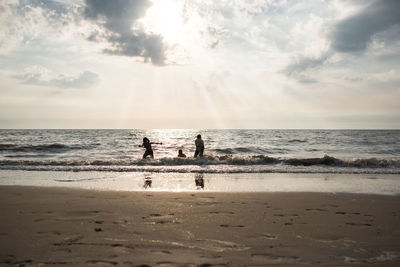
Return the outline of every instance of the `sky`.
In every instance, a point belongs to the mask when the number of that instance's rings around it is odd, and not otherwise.
[[[175,129],[179,128],[206,129],[244,128],[267,129],[400,129],[400,1],[396,0],[230,0],[213,1],[207,0],[1,0],[0,5],[0,128],[82,128]]]

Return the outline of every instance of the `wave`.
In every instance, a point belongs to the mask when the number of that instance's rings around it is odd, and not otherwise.
[[[288,172],[292,171],[313,172],[313,171],[324,172],[327,168],[331,168],[330,172],[340,169],[341,173],[347,170],[353,172],[362,171],[362,169],[376,169],[385,172],[390,169],[390,172],[400,173],[400,159],[367,158],[345,159],[340,159],[326,155],[319,158],[276,158],[263,155],[244,156],[226,155],[221,156],[208,156],[200,158],[176,158],[168,157],[157,159],[134,159],[130,158],[118,159],[73,160],[0,160],[0,169],[5,170],[44,170],[67,171],[144,171],[152,168],[162,172],[174,171],[181,172],[194,172],[204,168],[213,169],[207,171],[226,172]]]
[[[7,152],[26,152],[24,153],[31,152],[64,152],[68,150],[90,149],[90,146],[74,145],[68,145],[56,143],[52,143],[54,144],[34,145],[26,145],[4,144],[0,144],[0,152],[4,151]]]
[[[246,167],[225,169],[223,168],[185,168],[177,166],[164,167],[158,166],[100,166],[79,166],[75,167],[63,166],[54,166],[50,167],[38,166],[16,166],[5,169],[8,171],[41,171],[64,172],[131,172],[154,173],[204,173],[229,174],[252,173],[290,173],[317,174],[372,174],[376,175],[383,174],[392,174],[399,175],[400,171],[397,169],[390,169],[352,168],[335,168],[331,167],[322,169],[314,168],[309,169],[299,168],[266,168],[264,165],[263,168],[244,168]],[[0,168],[1,171],[4,168]]]
[[[234,148],[226,148],[220,149],[222,148],[212,149],[212,151],[217,153],[220,154],[230,154],[247,153],[258,153],[262,152],[262,150],[258,148],[244,147],[238,147]]]
[[[0,160],[0,168],[6,166],[83,166],[165,166],[196,165],[202,166],[205,165],[261,165],[275,163],[279,163],[279,159],[261,155],[257,156],[243,156],[223,155],[221,156],[208,156],[196,158],[190,158],[168,157],[157,159],[107,159],[85,160]]]
[[[220,154],[233,154],[235,153],[234,149],[228,148],[224,148],[226,149],[216,149],[212,150]]]
[[[11,148],[17,146],[13,144],[0,144],[0,149],[6,149]]]
[[[296,139],[292,139],[287,141],[289,143],[305,143],[309,142],[306,140]]]

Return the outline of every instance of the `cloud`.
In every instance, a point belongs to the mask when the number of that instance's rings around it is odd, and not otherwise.
[[[61,88],[86,88],[91,86],[99,82],[99,78],[97,74],[90,71],[85,71],[78,75],[62,75],[64,74],[54,75],[50,70],[36,66],[28,69],[22,74],[14,75],[13,78],[21,81],[26,84],[44,86],[54,87]]]
[[[329,54],[325,54],[318,58],[306,58],[308,57],[298,59],[293,62],[294,63],[288,65],[284,70],[285,73],[290,76],[295,76],[302,72],[307,71],[305,70],[316,68],[321,66],[328,60],[329,56]]]
[[[399,13],[400,7],[400,1],[396,0],[377,0],[366,7],[359,13],[341,21],[336,25],[332,33],[332,47],[335,51],[348,53],[364,51],[374,35],[388,29],[393,26],[400,24],[400,17]]]
[[[39,40],[49,43],[54,43],[61,39],[64,43],[67,38],[73,34],[79,35],[76,31],[76,25],[78,18],[79,5],[65,4],[49,0],[2,0],[0,4],[0,54],[7,55],[21,48],[29,48],[32,42]],[[45,46],[40,48],[43,52],[47,47]]]
[[[24,37],[24,35],[27,31],[25,25],[30,23],[32,20],[32,16],[26,16],[30,18],[24,23],[17,14],[18,2],[17,0],[6,0],[0,2],[0,54],[6,54],[11,51],[16,47],[17,47]],[[31,15],[30,9],[27,13],[27,15]]]
[[[305,43],[310,49],[298,52],[300,56],[296,56],[281,72],[288,76],[297,80],[302,83],[316,82],[313,77],[315,72],[325,68],[329,69],[336,68],[347,68],[349,64],[353,64],[352,60],[344,59],[334,64],[334,57],[340,53],[354,53],[358,54],[365,51],[368,48],[371,53],[366,54],[361,58],[373,58],[389,51],[390,43],[392,50],[396,43],[400,39],[396,33],[400,32],[400,17],[398,13],[400,9],[400,1],[396,0],[375,0],[366,5],[357,13],[349,16],[344,19],[337,21],[333,25],[329,25],[329,20],[319,20],[320,24],[315,23],[319,21],[309,20],[310,24],[306,23],[304,29],[299,27],[301,31],[307,33],[305,40],[313,40]],[[301,39],[302,35],[295,35],[296,41]],[[295,42],[297,48],[302,47],[300,43]],[[340,14],[344,11],[341,8],[337,10]],[[361,65],[357,63],[357,68],[360,69]],[[319,31],[312,32],[315,27]],[[317,38],[311,39],[314,35]],[[318,18],[322,18],[320,13]]]
[[[104,31],[95,33],[88,38],[90,40],[96,40],[98,41],[105,40],[112,46],[104,50],[105,53],[133,57],[140,57],[146,61],[150,61],[154,65],[165,65],[165,52],[166,48],[160,35],[153,34],[144,32],[140,27],[133,27],[135,22],[144,16],[146,11],[152,4],[147,0],[85,0],[86,6],[83,13],[85,18],[103,27]]]
[[[296,59],[282,70],[282,73],[286,74],[287,76],[295,78],[299,81],[303,83],[313,83],[317,81],[310,77],[309,77],[307,73],[313,71],[322,67],[331,57],[331,52],[323,53],[320,57],[313,58],[309,57],[304,57]]]

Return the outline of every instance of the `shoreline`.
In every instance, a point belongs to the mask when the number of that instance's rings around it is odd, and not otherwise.
[[[389,195],[400,195],[400,176],[395,174],[343,174],[289,173],[239,173],[235,174],[185,173],[155,173],[147,172],[143,173],[95,172],[70,172],[36,171],[0,171],[0,186],[30,186],[79,188],[97,190],[106,190],[136,192],[146,191],[151,192],[195,192],[199,189],[208,192],[311,192],[338,193],[347,193]]]
[[[67,188],[12,186],[0,186],[0,210],[3,218],[0,223],[0,264],[41,265],[76,265],[135,266],[143,264],[151,266],[184,266],[261,265],[308,266],[312,265],[325,266],[398,266],[400,262],[400,228],[400,196],[339,193],[275,192],[202,192],[109,191]]]

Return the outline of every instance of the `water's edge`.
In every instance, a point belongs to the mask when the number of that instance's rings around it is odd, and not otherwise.
[[[391,174],[317,174],[285,173],[238,173],[234,174],[204,173],[171,173],[137,172],[127,173],[105,172],[62,172],[22,171],[0,170],[0,185],[18,185],[25,186],[60,187],[105,190],[132,191],[190,192],[194,191],[207,192],[310,192],[333,193],[354,193],[388,195],[400,195],[400,176]]]

